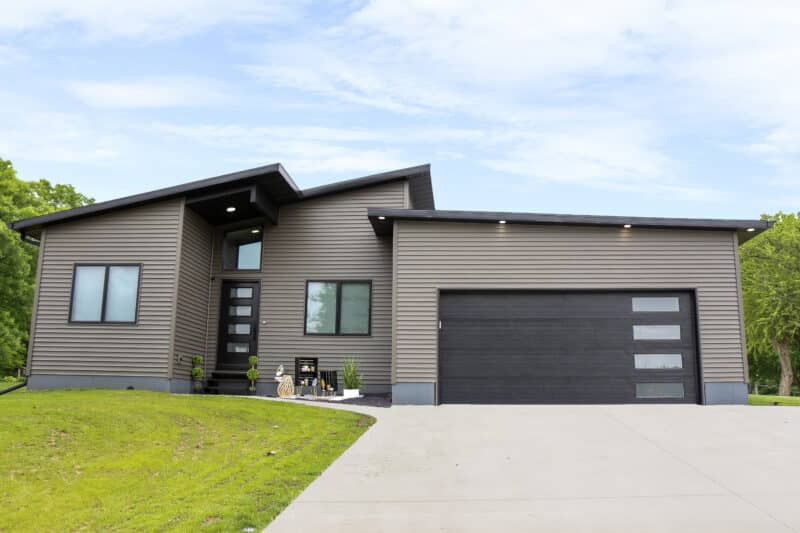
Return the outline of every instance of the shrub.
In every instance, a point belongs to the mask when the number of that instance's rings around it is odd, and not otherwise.
[[[344,361],[343,372],[343,377],[345,388],[350,389],[359,389],[363,382],[363,378],[358,371],[358,366],[355,360],[351,358]]]
[[[258,360],[257,356],[250,356],[248,360],[251,367],[246,373],[247,378],[250,382],[249,391],[254,393],[256,390],[256,382],[259,376],[259,372],[257,368],[256,368]]]
[[[203,380],[204,376],[204,371],[203,364],[204,358],[200,355],[195,355],[192,359],[193,366],[191,372],[191,376],[193,380],[198,381]]]

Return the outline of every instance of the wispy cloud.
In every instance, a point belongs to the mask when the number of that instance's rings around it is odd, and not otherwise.
[[[0,129],[0,153],[5,157],[9,157],[39,161],[77,163],[93,163],[115,160],[128,143],[123,135],[98,128],[89,121],[78,115],[59,112],[44,112],[24,113],[6,109],[0,116],[5,124],[15,124],[13,129],[8,128]]]
[[[222,103],[225,98],[223,89],[217,83],[207,79],[184,77],[174,77],[143,80],[119,81],[73,81],[66,85],[67,90],[77,98],[89,106],[101,108],[142,108],[187,107]]]
[[[381,135],[377,132],[357,129],[274,125],[266,127],[245,127],[237,125],[213,124],[171,124],[163,123],[148,129],[165,137],[181,140],[190,140],[196,143],[217,148],[223,147],[241,155],[238,160],[260,164],[277,161],[284,163],[295,172],[311,174],[368,173],[407,166],[411,163],[401,155],[399,147],[379,143],[376,147],[372,142]]]
[[[121,0],[113,2],[102,0],[81,0],[69,2],[58,0],[28,0],[6,3],[0,11],[0,33],[16,33],[33,30],[47,30],[68,25],[77,26],[89,40],[104,40],[118,37],[156,40],[173,39],[228,23],[252,25],[283,22],[294,19],[306,4],[305,0],[228,0],[224,2],[213,0]]]

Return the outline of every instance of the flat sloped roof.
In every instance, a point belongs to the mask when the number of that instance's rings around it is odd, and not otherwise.
[[[498,223],[502,221],[511,224],[563,225],[622,227],[628,224],[637,228],[716,230],[737,231],[741,243],[772,226],[772,222],[763,220],[671,218],[582,215],[509,212],[400,209],[378,208],[370,208],[367,214],[377,235],[391,235],[394,220],[439,221],[485,223]]]

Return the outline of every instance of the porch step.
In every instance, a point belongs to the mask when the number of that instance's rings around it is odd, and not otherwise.
[[[248,393],[249,382],[246,376],[246,371],[240,370],[219,370],[212,372],[211,378],[207,380],[205,391],[208,394],[222,394],[243,395]]]

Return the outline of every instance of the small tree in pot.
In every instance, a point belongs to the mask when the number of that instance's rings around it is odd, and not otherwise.
[[[199,393],[203,391],[205,374],[203,366],[204,357],[200,355],[195,355],[192,359],[191,377],[193,385],[193,389],[195,393]]]
[[[259,376],[259,372],[257,368],[256,369],[258,360],[257,356],[249,356],[249,363],[252,367],[246,372],[247,377],[250,382],[249,389],[248,389],[250,393],[256,393],[256,382]]]
[[[359,396],[359,389],[363,382],[363,378],[359,373],[357,364],[354,359],[351,358],[344,361],[343,372],[344,387],[343,394],[344,398],[355,398]]]

